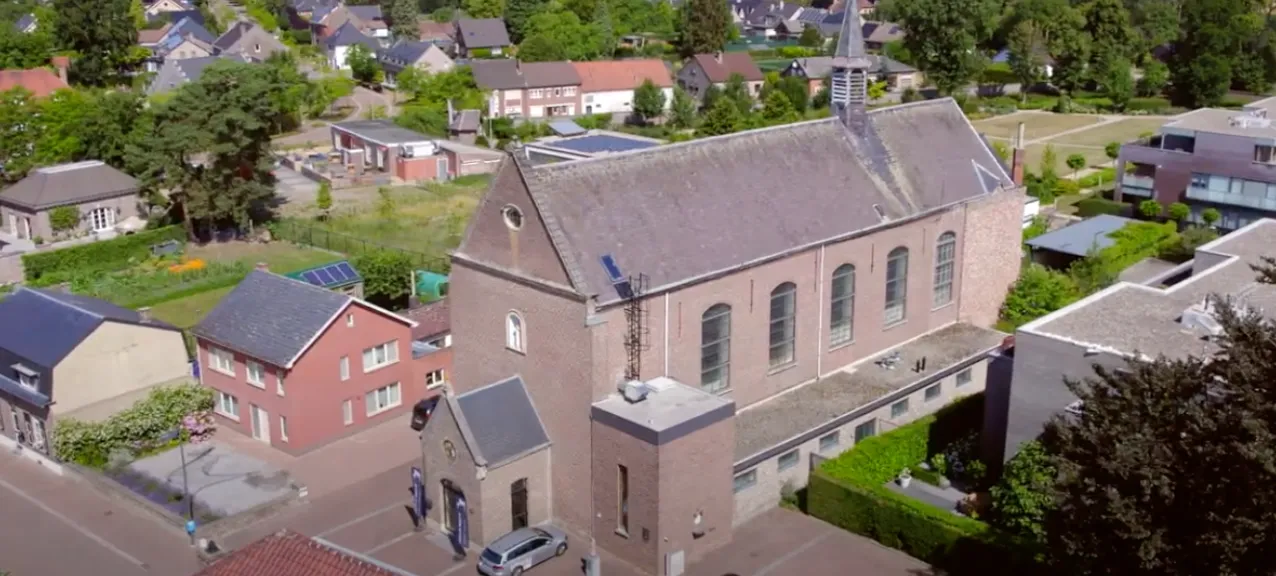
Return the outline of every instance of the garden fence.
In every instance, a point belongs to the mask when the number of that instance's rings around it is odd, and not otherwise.
[[[353,256],[372,251],[382,250],[395,251],[409,256],[416,268],[446,275],[450,270],[450,260],[445,257],[434,256],[424,253],[384,244],[343,233],[330,230],[320,225],[296,220],[284,220],[274,224],[273,233],[275,238]]]

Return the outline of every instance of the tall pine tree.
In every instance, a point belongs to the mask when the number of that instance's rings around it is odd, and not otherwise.
[[[729,5],[721,0],[686,0],[682,6],[679,47],[683,56],[688,57],[697,54],[712,53],[723,50],[730,35],[730,29],[733,24]]]

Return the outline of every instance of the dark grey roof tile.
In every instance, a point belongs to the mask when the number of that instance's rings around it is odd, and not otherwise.
[[[471,450],[476,450],[490,467],[494,468],[550,444],[545,428],[520,377],[513,377],[457,396],[456,401],[464,417],[465,422],[477,446],[471,446]]]
[[[0,192],[0,202],[13,204],[29,209],[38,210],[134,194],[139,188],[138,180],[100,161],[86,161],[45,167],[34,170],[25,178]]]
[[[456,40],[469,49],[480,48],[496,48],[508,46],[511,44],[505,22],[500,18],[489,18],[481,19],[459,18],[456,25],[459,31]]]
[[[0,347],[35,364],[51,369],[70,353],[104,321],[143,325],[172,330],[177,329],[164,323],[143,320],[140,314],[99,299],[54,291],[20,288],[17,292],[0,301],[0,325],[7,328],[0,331]]]

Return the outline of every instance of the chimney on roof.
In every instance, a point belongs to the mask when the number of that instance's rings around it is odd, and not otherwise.
[[[1025,124],[1021,122],[1018,126],[1017,136],[1014,138],[1011,165],[1012,178],[1016,186],[1022,186],[1024,179],[1024,164],[1026,153],[1024,148],[1025,132]]]
[[[70,62],[70,58],[66,56],[55,56],[51,58],[51,63],[57,71],[58,76],[64,83],[68,81],[68,70]]]
[[[265,262],[257,262],[254,269],[265,272],[269,272],[269,265]]]
[[[135,310],[139,314],[141,321],[146,322],[152,320],[151,307],[142,307]]]
[[[719,63],[722,63],[723,59],[723,52],[721,51],[716,51],[713,56],[715,60]]]

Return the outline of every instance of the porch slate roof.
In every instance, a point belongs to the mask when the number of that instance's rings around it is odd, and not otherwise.
[[[461,413],[462,418],[457,418],[458,424],[468,428],[467,442],[471,437],[474,441],[470,448],[478,462],[485,462],[488,467],[495,468],[549,445],[550,441],[540,418],[520,376],[512,377],[456,396],[455,402]]]
[[[60,206],[77,204],[133,194],[137,192],[139,185],[136,179],[100,161],[87,161],[45,167],[34,170],[26,177],[0,192],[0,201],[31,210],[43,210]]]

